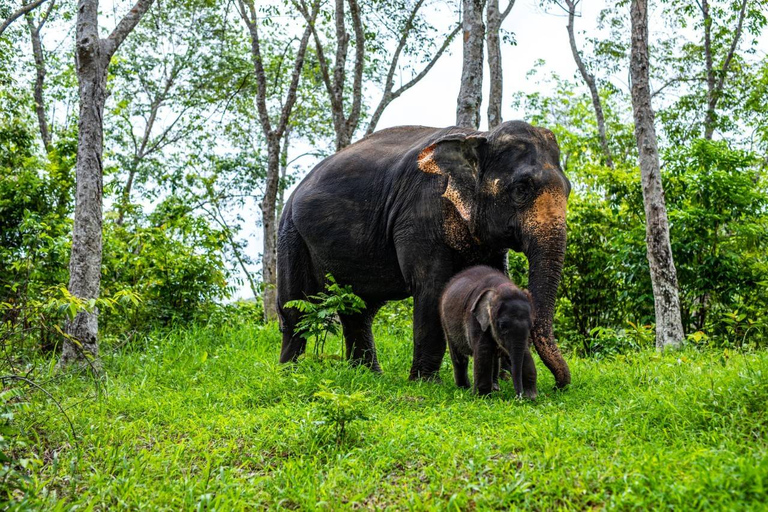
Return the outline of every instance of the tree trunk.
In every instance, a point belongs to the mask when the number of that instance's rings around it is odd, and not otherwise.
[[[277,254],[276,250],[277,242],[277,231],[276,202],[279,188],[280,166],[280,151],[279,140],[268,143],[268,171],[266,189],[260,207],[262,214],[264,249],[262,260],[263,286],[262,296],[265,320],[270,321],[277,319],[277,293],[276,264]]]
[[[28,14],[27,20],[32,46],[36,72],[34,92],[35,108],[42,140],[46,150],[48,150],[51,144],[51,136],[46,117],[43,93],[44,82],[46,73],[46,69],[40,36],[40,30],[45,19],[36,27],[32,15]]]
[[[499,34],[501,23],[501,14],[499,10],[499,0],[487,0],[486,18],[487,24],[487,52],[490,84],[487,114],[488,118],[488,129],[492,130],[502,122],[501,109],[503,86],[501,55]]]
[[[483,56],[483,47],[485,35],[485,27],[483,21],[484,0],[462,0],[463,12],[463,28],[464,34],[462,75],[460,89],[457,101],[457,112],[456,125],[476,129],[480,127],[480,109],[482,102]]]
[[[742,0],[732,41],[719,73],[719,77],[716,82],[711,43],[711,33],[712,21],[710,13],[708,0],[701,0],[700,7],[704,21],[704,41],[705,63],[707,90],[707,108],[704,123],[704,139],[712,140],[716,122],[716,107],[723,89],[725,79],[733,57],[739,42],[746,13],[747,0]]]
[[[279,188],[281,143],[289,130],[289,122],[296,100],[296,93],[304,64],[307,45],[310,37],[314,32],[319,54],[321,49],[314,27],[320,3],[315,2],[306,20],[307,24],[299,44],[287,94],[281,110],[279,119],[274,128],[267,106],[267,77],[261,54],[261,42],[258,30],[256,9],[252,0],[239,0],[238,5],[241,16],[249,30],[251,41],[251,52],[257,84],[257,94],[256,101],[260,124],[267,143],[268,163],[265,192],[260,205],[263,225],[264,249],[262,260],[263,288],[262,296],[265,318],[268,322],[277,318],[276,266],[277,225],[276,212],[276,202]],[[323,62],[323,73],[327,76],[327,68]]]
[[[595,80],[593,75],[589,73],[583,61],[576,45],[574,29],[574,22],[576,6],[579,0],[565,0],[568,10],[568,23],[567,28],[571,50],[575,61],[582,77],[590,92],[597,122],[600,141],[605,160],[605,164],[613,170],[614,164],[606,135],[604,115],[601,102]]]
[[[291,129],[290,125],[286,131],[283,142],[280,155],[280,181],[278,189],[278,193],[276,203],[276,212],[275,217],[279,223],[285,203],[285,191],[284,181],[287,175],[288,168],[289,164],[288,159],[288,152],[290,144]]]
[[[78,125],[75,208],[73,235],[70,264],[69,292],[78,299],[91,300],[97,299],[99,295],[102,254],[103,128],[103,113],[107,95],[106,83],[109,61],[116,50],[151,5],[154,0],[140,0],[122,20],[108,38],[100,40],[98,22],[98,0],[79,0],[76,27],[76,70],[78,79],[80,103]],[[72,362],[90,361],[93,369],[98,370],[98,310],[80,311],[67,326],[68,337],[64,341],[59,367],[63,367]]]
[[[76,33],[76,68],[79,86],[80,106],[79,110],[76,176],[76,190],[73,238],[69,268],[70,272],[69,291],[73,296],[83,299],[97,299],[99,294],[102,253],[102,192],[103,114],[106,97],[106,67],[98,33],[98,6],[96,1],[80,0],[79,5]],[[67,327],[67,333],[79,343],[68,340],[64,343],[59,365],[63,366],[86,357],[95,360],[98,356],[98,323],[97,310],[90,312],[80,311]]]
[[[643,194],[645,208],[647,253],[654,296],[656,320],[656,346],[660,350],[670,347],[679,347],[684,337],[678,293],[678,285],[669,236],[669,228],[660,173],[658,152],[649,82],[648,30],[647,21],[647,0],[632,0],[631,7],[632,38],[630,70],[632,83],[631,90]]]

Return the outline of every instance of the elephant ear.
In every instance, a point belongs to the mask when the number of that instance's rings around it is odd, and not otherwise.
[[[486,332],[489,328],[493,320],[492,305],[496,298],[496,292],[492,289],[487,289],[481,293],[472,306],[472,311],[473,315],[478,322],[483,332]]]
[[[422,150],[418,156],[418,166],[421,171],[430,174],[443,175],[448,176],[448,182],[443,196],[453,204],[459,214],[466,223],[470,221],[474,204],[475,191],[479,177],[479,165],[478,151],[480,146],[486,143],[486,136],[479,134],[451,133],[443,136]]]

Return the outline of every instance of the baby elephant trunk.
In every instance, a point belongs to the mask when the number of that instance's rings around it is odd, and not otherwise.
[[[512,374],[514,387],[516,396],[521,397],[523,394],[523,380],[522,382],[523,367],[525,356],[527,349],[527,340],[528,334],[526,330],[525,338],[521,339],[516,339],[513,344],[510,354],[512,361]]]
[[[522,396],[524,392],[523,383],[523,368],[527,353],[529,349],[528,342],[533,321],[530,303],[530,301],[515,301],[507,321],[503,322],[506,329],[502,330],[502,333],[505,350],[511,359],[512,367],[512,378],[516,396]]]

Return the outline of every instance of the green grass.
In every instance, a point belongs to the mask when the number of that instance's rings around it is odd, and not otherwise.
[[[744,354],[688,351],[671,355],[643,352],[601,361],[569,358],[574,382],[566,391],[554,391],[551,374],[539,367],[540,398],[534,402],[514,400],[511,382],[502,382],[502,393],[485,400],[455,387],[447,356],[442,371],[442,383],[407,382],[412,342],[382,333],[377,337],[384,374],[376,375],[334,359],[306,360],[290,370],[276,365],[280,337],[275,328],[241,327],[222,331],[201,329],[155,337],[142,346],[104,354],[105,392],[97,400],[92,380],[75,376],[58,379],[47,387],[67,408],[79,438],[73,440],[66,419],[42,393],[28,392],[29,408],[16,418],[33,440],[30,446],[42,463],[33,467],[29,506],[47,510],[81,509],[218,510],[276,508],[305,509],[530,509],[765,509],[768,502],[768,455],[766,437],[768,422],[768,353]],[[352,421],[340,440],[327,422],[328,397],[314,395],[324,389],[363,405],[365,418]]]

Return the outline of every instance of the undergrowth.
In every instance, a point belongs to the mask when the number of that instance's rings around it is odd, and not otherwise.
[[[335,358],[308,357],[290,368],[277,365],[280,337],[275,327],[244,326],[220,330],[196,328],[149,336],[140,342],[115,348],[103,347],[104,376],[98,398],[91,378],[77,374],[46,381],[51,397],[33,388],[23,390],[24,407],[14,407],[5,432],[16,437],[2,445],[4,456],[28,463],[12,467],[13,490],[3,481],[2,497],[13,500],[4,507],[53,510],[104,509],[228,510],[272,508],[315,509],[569,509],[761,509],[768,500],[768,413],[768,354],[688,350],[668,355],[644,350],[599,360],[568,357],[574,380],[568,390],[554,391],[552,376],[539,366],[539,398],[534,402],[515,400],[511,382],[502,382],[502,392],[484,400],[454,386],[448,357],[443,363],[441,383],[414,383],[407,380],[412,350],[410,339],[379,331],[377,339],[384,375],[378,375]],[[6,395],[7,410],[19,399]]]

